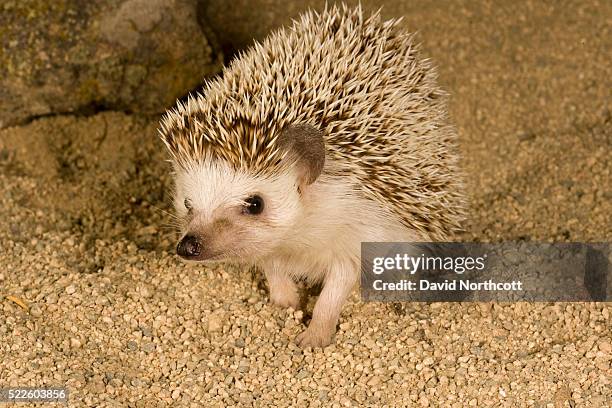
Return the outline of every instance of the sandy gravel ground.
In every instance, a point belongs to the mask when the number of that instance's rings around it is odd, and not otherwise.
[[[168,215],[171,183],[162,148],[155,135],[156,120],[106,111],[90,117],[61,116],[42,118],[24,126],[0,131],[0,386],[66,385],[70,391],[70,406],[275,406],[590,407],[612,407],[612,308],[609,303],[519,304],[364,304],[356,292],[343,312],[335,344],[323,350],[299,350],[291,341],[303,329],[304,313],[277,309],[268,304],[266,287],[259,273],[230,266],[205,267],[181,263],[173,254],[175,235]],[[412,2],[400,10],[386,9],[385,14],[406,14],[405,26],[419,30],[425,53],[439,64],[440,80],[452,94],[452,114],[459,130],[472,203],[468,239],[487,240],[518,239],[569,241],[610,241],[612,237],[611,114],[611,6],[609,2],[525,2],[521,8],[474,2],[431,2]]]

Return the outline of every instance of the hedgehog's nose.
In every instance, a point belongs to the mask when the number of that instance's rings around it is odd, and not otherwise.
[[[187,235],[177,244],[177,254],[182,257],[188,259],[198,257],[201,253],[202,249],[202,245],[200,241],[196,236],[192,235]]]

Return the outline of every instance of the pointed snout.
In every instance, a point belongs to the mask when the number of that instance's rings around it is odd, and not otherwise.
[[[203,242],[198,236],[194,235],[187,234],[180,240],[177,246],[177,254],[185,259],[191,260],[200,259],[200,258],[204,251]]]

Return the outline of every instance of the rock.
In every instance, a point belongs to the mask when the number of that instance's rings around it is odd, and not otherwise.
[[[153,337],[151,329],[147,326],[141,326],[140,329],[142,333],[143,336],[148,337]]]
[[[517,136],[518,140],[522,142],[529,141],[535,139],[536,135],[533,131],[519,131],[517,134]]]
[[[224,316],[222,312],[216,312],[209,315],[207,329],[208,327],[208,332],[217,332],[222,330],[223,326],[223,324]]]
[[[295,378],[299,379],[300,380],[306,378],[308,378],[312,376],[312,373],[308,370],[302,369],[296,374]]]
[[[379,385],[381,382],[381,380],[379,376],[373,376],[367,381],[367,385],[371,387],[373,387]]]
[[[602,341],[598,344],[599,351],[600,350],[605,353],[609,354],[612,353],[612,344],[608,341],[604,341],[606,340]]]
[[[100,108],[158,114],[199,84],[205,76],[219,71],[222,57],[211,39],[204,34],[197,20],[196,0],[91,0],[67,0],[52,2],[31,0],[20,2],[4,2],[0,11],[0,94],[0,128],[24,122],[33,117],[58,113],[79,112]]]
[[[150,353],[154,351],[155,349],[155,344],[150,342],[146,343],[145,343],[142,348],[144,352]]]
[[[31,307],[30,308],[30,314],[35,317],[38,317],[42,316],[43,313],[40,307],[40,306],[36,305],[36,304]]]

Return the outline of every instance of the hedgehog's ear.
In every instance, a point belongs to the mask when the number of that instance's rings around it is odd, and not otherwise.
[[[325,159],[325,148],[323,132],[308,124],[297,124],[289,126],[282,130],[278,138],[278,146],[289,153],[289,157],[293,157],[296,161],[298,166],[300,186],[312,184],[319,176],[323,170]]]

